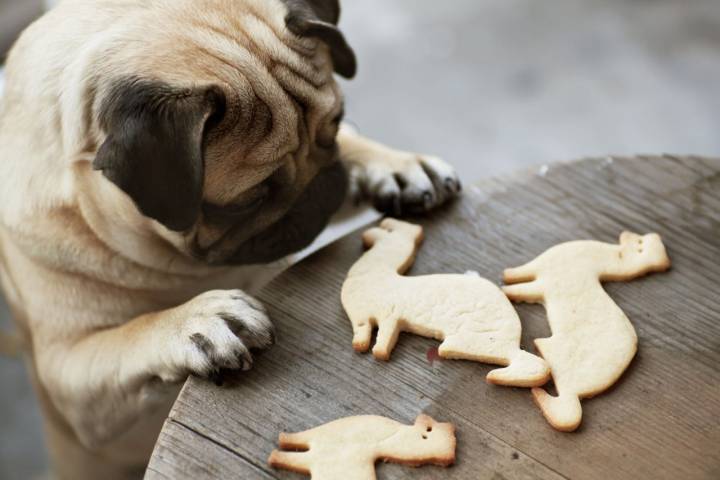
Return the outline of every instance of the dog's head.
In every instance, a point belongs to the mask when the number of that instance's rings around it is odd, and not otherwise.
[[[345,197],[346,176],[337,158],[335,139],[343,112],[341,92],[333,77],[333,71],[350,78],[355,74],[355,56],[336,25],[339,17],[338,0],[203,0],[199,1],[158,2],[162,7],[149,6],[141,21],[119,31],[102,49],[98,75],[102,77],[93,107],[101,133],[93,166],[131,198],[138,211],[181,237],[185,252],[212,263],[248,264],[269,262],[305,247],[320,232]]]

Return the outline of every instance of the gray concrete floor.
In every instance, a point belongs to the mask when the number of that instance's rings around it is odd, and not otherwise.
[[[346,0],[342,25],[360,60],[359,76],[346,85],[348,116],[362,131],[385,142],[405,148],[441,155],[457,166],[466,182],[528,166],[585,156],[646,153],[720,154],[720,3],[716,0],[453,0]],[[0,358],[0,479],[25,479],[44,469],[39,417],[20,361]],[[7,326],[7,315],[3,313],[0,325]]]

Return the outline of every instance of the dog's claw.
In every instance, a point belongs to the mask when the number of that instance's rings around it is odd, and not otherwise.
[[[434,201],[434,197],[431,192],[426,192],[423,196],[423,206],[426,211],[431,209],[433,207],[435,200]]]
[[[445,187],[448,193],[453,194],[457,193],[459,192],[461,188],[460,186],[460,182],[456,180],[453,178],[446,178],[444,184],[445,182]]]

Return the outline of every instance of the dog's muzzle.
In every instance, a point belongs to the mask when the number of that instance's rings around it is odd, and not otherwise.
[[[318,173],[293,206],[278,222],[246,241],[223,263],[237,265],[262,264],[274,261],[301,250],[311,244],[327,225],[333,214],[337,212],[346,197],[348,186],[347,172],[339,161]]]

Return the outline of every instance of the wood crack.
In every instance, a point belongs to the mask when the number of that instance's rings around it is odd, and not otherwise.
[[[174,418],[169,418],[169,420],[183,428],[221,448],[223,450],[237,457],[257,470],[276,478],[272,471],[267,470],[253,461],[247,458],[238,452],[209,436],[188,425],[185,423]]]

